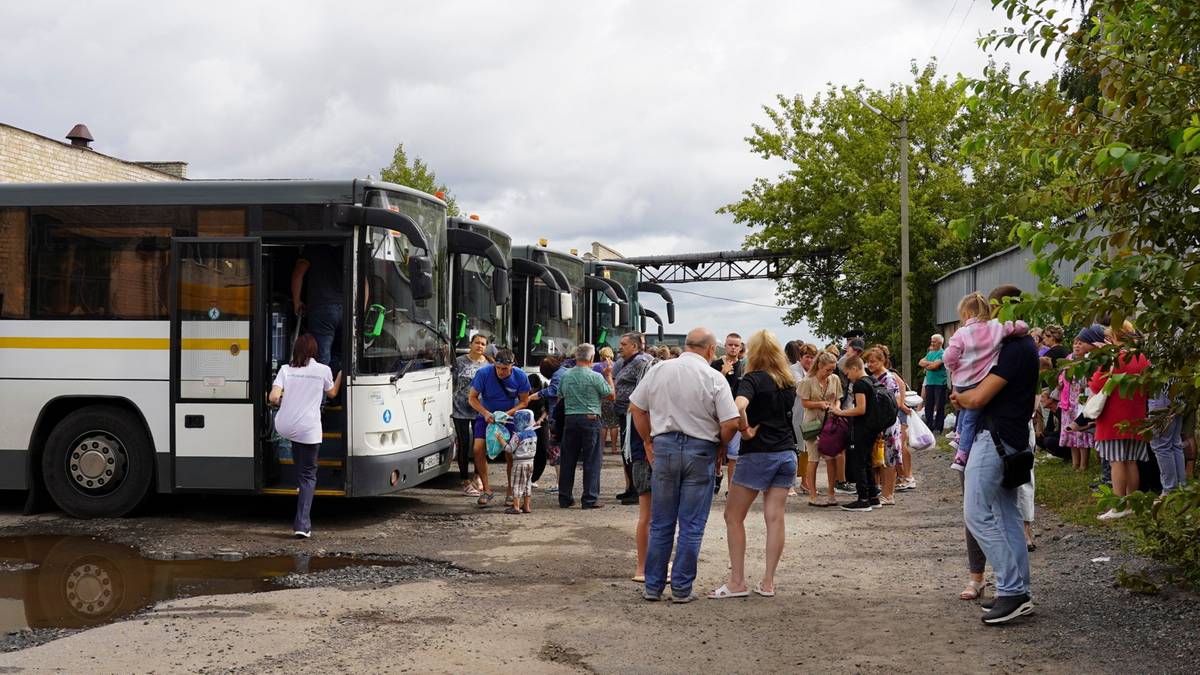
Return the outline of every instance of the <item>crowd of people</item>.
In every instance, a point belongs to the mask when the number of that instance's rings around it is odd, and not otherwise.
[[[973,292],[959,302],[959,327],[948,339],[934,334],[920,366],[919,391],[913,391],[892,366],[892,353],[885,344],[868,345],[861,331],[847,332],[844,344],[820,347],[797,340],[783,344],[769,331],[727,335],[719,355],[717,338],[704,327],[689,332],[682,348],[650,347],[637,331],[622,335],[616,352],[582,343],[566,358],[547,356],[532,376],[513,367],[513,353],[500,347],[489,357],[486,336],[477,336],[455,365],[455,422],[459,447],[473,447],[473,454],[458,453],[463,490],[485,508],[493,499],[484,446],[488,427],[518,415],[498,443],[503,443],[508,477],[505,501],[509,514],[529,513],[531,493],[551,465],[558,479],[545,489],[564,509],[576,505],[576,472],[582,468],[581,509],[601,508],[600,471],[605,445],[622,455],[626,489],[615,497],[621,504],[638,505],[635,579],[647,600],[659,600],[668,589],[673,603],[691,603],[699,550],[714,497],[725,489],[724,520],[728,535],[729,576],[706,596],[715,599],[775,595],[775,572],[784,550],[786,498],[803,495],[808,506],[863,514],[897,505],[897,494],[917,489],[911,444],[927,448],[942,431],[955,452],[948,467],[961,475],[969,580],[959,597],[983,602],[985,624],[1003,623],[1032,612],[1028,554],[1035,549],[1033,452],[1036,446],[1084,470],[1096,451],[1115,494],[1175,489],[1191,474],[1195,441],[1185,432],[1196,424],[1176,417],[1150,437],[1139,423],[1156,410],[1175,410],[1166,395],[1148,396],[1141,391],[1103,393],[1108,377],[1148,368],[1145,357],[1127,354],[1122,347],[1135,334],[1132,326],[1091,325],[1079,331],[1068,353],[1062,326],[1037,327],[995,319],[997,306],[1021,297],[1019,289],[1003,285],[987,296]],[[757,583],[750,585],[745,568],[745,518],[761,494],[766,528],[766,565]],[[1072,377],[1071,362],[1109,344],[1118,352],[1114,368]],[[987,600],[984,567],[990,561],[995,577],[995,597]],[[1106,520],[1124,517],[1129,512],[1113,510],[1099,516]]]

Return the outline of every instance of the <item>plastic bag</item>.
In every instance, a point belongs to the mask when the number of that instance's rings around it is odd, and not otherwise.
[[[933,446],[936,441],[932,433],[919,415],[913,414],[908,416],[908,434],[909,448],[913,450],[922,450]]]
[[[943,427],[943,431],[954,431],[957,427],[957,417],[955,413],[950,413],[945,416]]]
[[[494,459],[500,456],[504,451],[505,446],[511,437],[511,433],[505,424],[509,419],[508,415],[502,411],[497,411],[492,414],[493,422],[488,424],[485,432],[486,450],[489,459]],[[501,438],[496,438],[498,433]]]

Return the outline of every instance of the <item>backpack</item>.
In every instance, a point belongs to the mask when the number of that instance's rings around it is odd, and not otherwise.
[[[822,455],[828,457],[835,457],[842,453],[849,444],[849,436],[850,426],[846,418],[834,415],[828,415],[818,438],[817,445],[818,452]]]
[[[866,412],[862,417],[862,422],[867,432],[875,434],[881,433],[897,423],[899,409],[893,393],[880,381],[871,376],[866,376],[872,389],[872,395],[868,396]]]

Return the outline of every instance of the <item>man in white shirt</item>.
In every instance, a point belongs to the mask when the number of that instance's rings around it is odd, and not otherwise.
[[[738,427],[739,415],[725,377],[710,366],[716,352],[716,337],[707,328],[695,328],[687,335],[684,351],[679,358],[663,361],[648,371],[630,397],[630,409],[636,429],[644,442],[647,459],[652,467],[652,512],[645,573],[644,599],[659,600],[666,585],[667,562],[670,557],[677,524],[679,533],[671,576],[672,600],[678,603],[688,603],[696,597],[692,592],[698,555],[711,505],[716,464]]]

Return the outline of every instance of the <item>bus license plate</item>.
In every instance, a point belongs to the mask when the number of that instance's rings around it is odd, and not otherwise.
[[[424,472],[435,468],[440,465],[440,452],[421,458],[419,465],[419,471]]]

